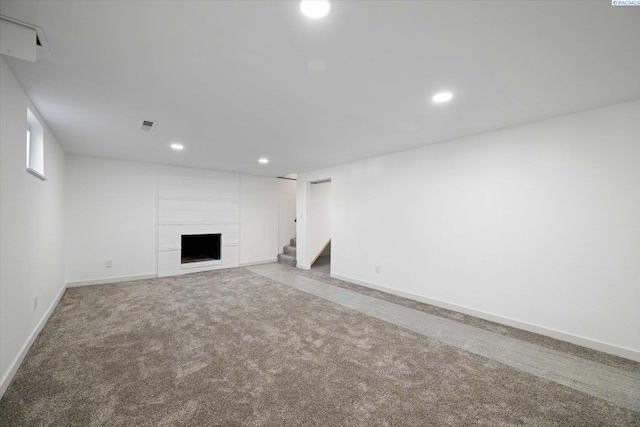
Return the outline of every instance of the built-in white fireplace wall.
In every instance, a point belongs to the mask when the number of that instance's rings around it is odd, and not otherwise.
[[[239,263],[239,201],[240,197],[239,174],[169,166],[159,166],[158,211],[158,277],[167,276],[232,267],[237,267]],[[181,263],[181,243],[183,235],[196,235],[198,234],[220,234],[220,260],[210,260],[199,262]]]

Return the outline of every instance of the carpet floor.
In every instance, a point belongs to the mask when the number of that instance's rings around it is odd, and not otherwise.
[[[635,373],[640,373],[640,363],[627,359],[542,335],[486,320],[480,318],[402,297],[333,278],[323,272],[316,270],[306,270],[296,269],[294,273],[332,285],[407,307],[476,327],[492,332],[507,336],[562,352],[616,368]]]
[[[640,413],[612,405],[606,401],[454,347],[271,280],[242,268],[168,278],[68,289],[22,363],[0,403],[0,426],[88,426],[333,425],[498,426],[640,426]],[[634,371],[637,364],[612,359],[608,362]]]

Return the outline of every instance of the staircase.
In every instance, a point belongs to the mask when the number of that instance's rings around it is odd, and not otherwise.
[[[292,267],[296,267],[297,263],[296,255],[297,247],[296,249],[297,238],[291,238],[290,241],[290,245],[283,247],[284,253],[278,254],[278,263],[285,265],[291,266]]]

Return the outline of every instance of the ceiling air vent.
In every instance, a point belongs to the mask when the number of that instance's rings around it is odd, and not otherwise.
[[[140,119],[138,127],[142,130],[148,132],[153,131],[156,125],[156,123],[152,121],[148,120]]]

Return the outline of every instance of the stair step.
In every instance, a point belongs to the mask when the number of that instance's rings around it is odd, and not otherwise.
[[[295,247],[297,246],[297,238],[294,238],[290,239],[290,246]]]
[[[296,267],[297,263],[295,256],[293,256],[285,254],[279,254],[278,257],[278,263],[286,265],[293,267]]]
[[[284,250],[284,254],[289,255],[296,257],[297,253],[297,248],[294,246],[286,246],[282,249]]]

